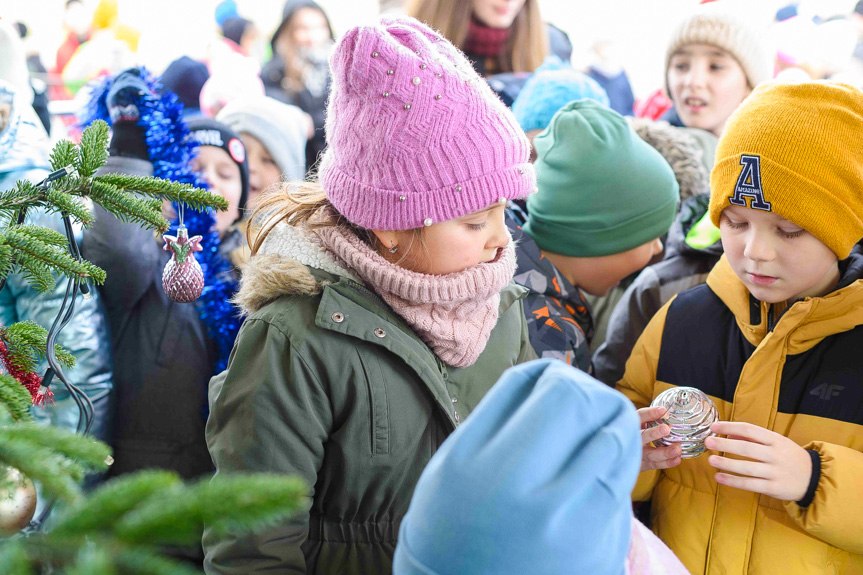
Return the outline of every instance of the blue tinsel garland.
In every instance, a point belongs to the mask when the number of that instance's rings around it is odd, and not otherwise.
[[[220,237],[215,228],[215,220],[211,210],[198,211],[186,208],[184,222],[190,236],[201,235],[203,251],[196,255],[204,275],[204,289],[196,305],[200,316],[218,349],[218,357],[215,367],[217,373],[224,370],[241,324],[241,318],[229,300],[236,292],[238,287],[229,262],[220,252]],[[145,68],[141,68],[142,76],[153,94],[142,94],[139,104],[140,118],[138,125],[144,127],[146,140],[154,170],[154,176],[207,189],[207,185],[191,168],[191,161],[196,154],[197,143],[188,138],[189,131],[182,117],[182,105],[173,93],[165,90]],[[93,91],[80,123],[85,126],[98,119],[111,123],[106,102],[113,78],[106,78],[93,87]],[[171,233],[175,234],[179,222],[175,219],[171,224]],[[175,211],[179,214],[179,206],[175,203]]]

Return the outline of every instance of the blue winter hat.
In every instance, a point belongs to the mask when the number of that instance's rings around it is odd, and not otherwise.
[[[595,100],[606,106],[609,106],[609,98],[605,91],[595,80],[565,64],[558,58],[553,56],[548,58],[524,85],[512,105],[512,110],[522,128],[526,132],[545,129],[550,123],[553,116],[569,102],[585,98]]]
[[[639,471],[641,448],[638,416],[628,398],[559,360],[538,360],[508,370],[457,431],[446,440],[423,472],[401,526],[394,562],[395,575],[464,573],[531,574],[582,573],[596,575],[624,573],[624,563],[629,548],[632,517],[630,495]]]

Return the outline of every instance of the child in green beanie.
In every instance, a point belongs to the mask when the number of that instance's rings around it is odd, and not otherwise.
[[[588,372],[592,371],[588,346],[594,322],[580,290],[593,295],[604,295],[622,279],[645,266],[663,248],[660,239],[668,230],[677,212],[679,189],[673,171],[662,155],[641,139],[619,114],[595,101],[584,99],[569,103],[554,116],[549,127],[535,139],[538,192],[528,199],[526,215],[515,206],[510,207],[507,224],[517,243],[518,268],[514,280],[530,290],[524,305],[531,343],[539,356],[558,358]]]

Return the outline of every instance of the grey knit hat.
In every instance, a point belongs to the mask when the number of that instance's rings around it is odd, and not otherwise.
[[[249,134],[261,142],[274,160],[286,181],[304,180],[306,167],[306,144],[308,136],[308,124],[304,112],[295,106],[285,104],[269,97],[257,96],[249,98],[241,98],[228,103],[218,114],[216,119],[231,127],[236,132]]]
[[[773,77],[773,70],[775,53],[771,52],[765,38],[766,32],[750,22],[714,4],[709,4],[701,6],[678,24],[673,33],[666,52],[665,67],[666,82],[671,58],[682,46],[694,44],[705,44],[715,46],[730,53],[740,64],[751,88]]]

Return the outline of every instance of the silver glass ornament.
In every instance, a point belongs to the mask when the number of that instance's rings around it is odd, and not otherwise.
[[[656,445],[667,446],[677,444],[681,446],[682,458],[692,458],[697,457],[705,451],[704,440],[713,434],[710,429],[712,424],[719,420],[718,410],[710,398],[700,390],[690,387],[673,387],[659,394],[651,403],[651,407],[664,407],[668,409],[667,413],[661,418],[650,424],[651,427],[662,424],[667,424],[671,430],[669,435],[654,441]]]

